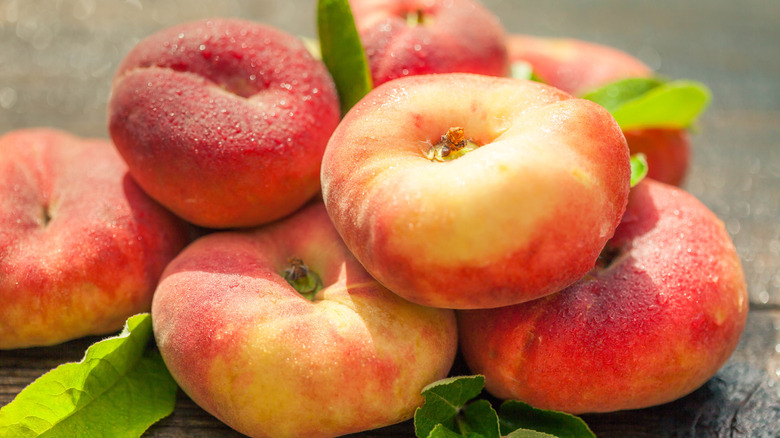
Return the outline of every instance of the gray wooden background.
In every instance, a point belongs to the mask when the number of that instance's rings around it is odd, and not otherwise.
[[[499,16],[508,32],[543,36],[574,37],[611,45],[635,55],[667,77],[697,79],[712,88],[714,99],[693,140],[693,166],[684,187],[704,202],[725,222],[743,262],[749,287],[751,306],[746,332],[734,356],[720,374],[699,391],[673,404],[646,410],[585,417],[598,436],[780,436],[780,264],[780,0],[665,0],[533,1],[487,0],[483,3]],[[198,1],[176,0],[0,0],[0,134],[22,127],[53,126],[84,136],[107,137],[105,109],[112,75],[122,57],[140,38],[170,25],[200,17],[233,16],[263,22],[302,36],[315,36],[315,0],[230,0]],[[42,373],[65,361],[79,360],[92,338],[53,347],[0,353],[0,406],[10,402],[19,390]],[[181,396],[174,415],[150,429],[148,437],[218,437],[239,436]],[[361,436],[413,436],[409,422]]]

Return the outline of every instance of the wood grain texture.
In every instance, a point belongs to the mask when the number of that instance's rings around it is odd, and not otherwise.
[[[573,0],[530,1],[484,0],[484,4],[499,16],[508,32],[579,38],[613,46],[633,54],[670,78],[689,78],[706,83],[715,95],[693,138],[693,165],[684,187],[710,207],[725,222],[743,262],[750,292],[751,310],[746,331],[734,356],[715,378],[690,395],[672,403],[648,409],[584,417],[599,437],[779,437],[780,405],[780,207],[780,2],[764,0],[660,0],[652,3],[636,0],[580,2]],[[44,125],[66,129],[78,135],[107,137],[105,111],[112,74],[122,57],[140,38],[175,23],[213,16],[235,16],[271,24],[292,33],[314,36],[314,0],[233,0],[215,1],[155,0],[61,0],[0,0],[0,134],[19,128]],[[0,352],[0,406],[7,404],[29,382],[62,362],[80,360],[87,346],[100,338],[87,338],[52,347]],[[150,428],[145,437],[241,437],[180,394],[174,414]],[[354,437],[412,437],[414,432],[410,421]]]

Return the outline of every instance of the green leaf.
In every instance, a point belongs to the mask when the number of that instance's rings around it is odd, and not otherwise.
[[[645,154],[640,153],[630,156],[631,175],[630,180],[630,187],[636,186],[639,182],[645,178],[648,172],[648,165]]]
[[[623,131],[634,129],[651,128],[685,129],[689,127],[695,120],[707,107],[711,98],[709,90],[701,84],[689,81],[673,81],[649,91],[640,98],[627,102],[612,113]]]
[[[535,437],[539,435],[511,435],[520,428],[552,435],[559,438],[595,438],[595,436],[584,421],[578,417],[562,412],[538,409],[519,401],[506,401],[499,407],[499,413],[501,433],[513,438],[526,437]]]
[[[475,376],[464,376],[447,378],[433,383],[423,389],[422,394],[426,400],[423,406],[417,409],[414,416],[415,433],[418,438],[425,438],[440,424],[451,431],[456,430],[455,419],[467,402],[480,394],[484,386],[484,376],[477,375]]]
[[[582,98],[587,99],[599,104],[612,113],[629,101],[640,97],[653,89],[662,85],[663,81],[656,78],[629,78],[616,81],[608,84],[598,89],[583,95]]]
[[[698,82],[683,80],[666,82],[653,78],[633,78],[617,81],[585,95],[582,97],[600,104],[610,112],[624,131],[635,129],[652,128],[684,129],[690,127],[697,117],[705,111],[711,99],[711,93],[707,87]]]
[[[468,431],[476,433],[486,438],[500,438],[499,423],[499,419],[497,414],[488,400],[478,400],[468,404],[462,409],[463,425]]]
[[[82,362],[61,365],[37,379],[19,393],[12,402],[0,409],[0,437],[76,437],[87,436],[138,437],[152,424],[170,414],[175,404],[177,387],[158,352],[147,347],[152,337],[151,316],[147,313],[130,317],[120,335],[97,342],[89,347]]]
[[[437,424],[425,438],[462,438],[464,437],[460,434],[452,431],[441,424]]]
[[[524,429],[518,429],[505,436],[505,438],[558,438],[553,435],[545,433],[532,430]]]
[[[366,56],[359,37],[348,0],[318,0],[317,20],[322,59],[333,77],[341,102],[342,115],[346,112],[373,88],[371,76]]]

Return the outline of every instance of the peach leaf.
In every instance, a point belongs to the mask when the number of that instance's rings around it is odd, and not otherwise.
[[[13,401],[0,409],[0,436],[17,437],[84,437],[89,436],[140,437],[149,426],[172,413],[176,399],[177,386],[168,371],[159,353],[155,349],[149,348],[152,338],[151,315],[145,313],[129,317],[122,333],[91,345],[80,362],[63,364],[38,378],[19,393]]]

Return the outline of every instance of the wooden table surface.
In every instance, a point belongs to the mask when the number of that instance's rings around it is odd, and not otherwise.
[[[667,77],[697,79],[712,88],[714,99],[693,140],[693,165],[684,187],[710,207],[725,223],[742,259],[749,287],[751,308],[745,333],[733,357],[715,378],[690,396],[657,408],[584,417],[599,437],[703,437],[780,437],[780,132],[780,0],[689,0],[673,1],[605,0],[586,2],[571,0],[532,1],[484,0],[485,5],[499,16],[508,32],[580,38],[614,46],[637,56]],[[157,30],[182,21],[214,16],[236,16],[271,24],[294,34],[315,36],[315,0],[222,0],[218,1],[160,0],[0,0],[0,134],[19,128],[45,125],[61,128],[83,136],[107,137],[105,110],[112,74],[125,53],[141,38]],[[80,360],[86,347],[98,338],[90,338],[53,347],[0,352],[0,406],[6,404],[29,382],[62,362]],[[240,437],[195,405],[182,394],[173,415],[152,427],[146,437]],[[409,422],[359,436],[414,436]]]

